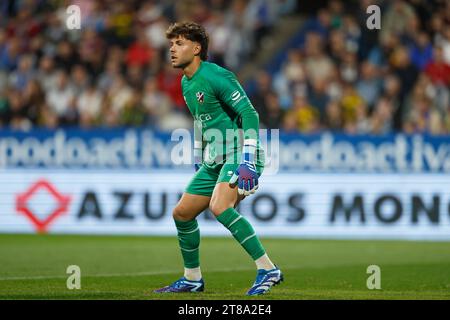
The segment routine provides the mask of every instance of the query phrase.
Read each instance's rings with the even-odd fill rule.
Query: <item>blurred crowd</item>
[[[169,65],[165,31],[172,21],[191,20],[204,24],[210,35],[209,60],[237,72],[263,49],[265,39],[271,35],[278,21],[287,15],[301,11],[296,0],[213,0],[155,1],[80,0],[60,1],[30,0],[1,0],[0,5],[0,126],[21,130],[37,127],[55,128],[63,126],[95,127],[146,126],[167,130],[192,127],[192,120],[185,105],[180,86],[181,72]],[[250,99],[259,113],[262,127],[283,129],[288,132],[312,133],[327,130],[357,134],[383,134],[396,131],[450,134],[450,2],[443,0],[373,0],[353,1],[331,0],[313,16],[307,15],[301,28],[293,37],[294,41],[279,69],[260,72],[253,77],[257,82],[256,90],[249,90]],[[381,7],[381,30],[369,30],[366,25],[367,18],[366,7],[375,3]],[[69,30],[66,25],[68,15],[66,9],[73,3],[81,8],[81,30]]]
[[[184,102],[180,87],[181,72],[168,64],[167,40],[164,32],[171,22],[191,20],[201,23],[206,26],[211,38],[209,54],[211,60],[235,71],[256,53],[262,41],[279,18],[295,10],[296,1],[224,0],[144,1],[90,0],[64,1],[19,0],[2,0],[0,4],[0,126],[21,130],[27,130],[34,127],[54,128],[63,126],[98,127],[133,126],[150,126],[165,130],[183,127],[191,128],[192,121]],[[81,13],[81,30],[68,30],[66,23],[69,16],[66,10],[72,4],[78,5]]]
[[[256,54],[264,38],[271,30],[279,18],[296,10],[296,1],[227,0],[141,1],[91,0],[54,1],[34,0],[1,0],[0,5],[0,126],[21,130],[37,127],[57,128],[62,126],[99,127],[132,126],[150,126],[164,130],[192,127],[192,121],[182,95],[180,83],[181,75],[180,70],[172,68],[168,62],[168,42],[164,35],[171,22],[191,20],[204,24],[210,35],[209,59],[232,70],[237,70]],[[81,13],[81,30],[69,30],[66,23],[72,11],[66,12],[69,5],[78,5]]]
[[[270,128],[282,128],[286,131],[310,133],[326,130],[351,134],[367,134],[380,135],[398,132],[443,135],[450,133],[450,1],[416,0],[407,1],[401,0],[380,1],[372,0],[355,2],[331,0],[326,7],[320,9],[314,17],[310,17],[296,36],[298,40],[290,48],[281,68],[271,73],[261,71],[257,78],[257,87],[252,99],[260,114],[263,124]],[[370,30],[365,23],[371,14],[366,13],[366,8],[374,3],[381,8],[381,30]]]

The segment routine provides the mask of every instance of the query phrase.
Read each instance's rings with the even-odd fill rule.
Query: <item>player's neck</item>
[[[194,59],[190,64],[186,66],[183,70],[184,75],[189,78],[193,78],[192,77],[196,72],[199,68],[201,64],[201,59]]]

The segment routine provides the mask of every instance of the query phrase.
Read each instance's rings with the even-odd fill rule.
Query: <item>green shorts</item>
[[[234,173],[238,167],[240,163],[236,163],[234,162],[215,165],[214,167],[210,167],[203,164],[200,169],[196,173],[191,180],[185,190],[186,193],[197,195],[212,196],[212,194],[216,184],[223,182],[229,182]],[[258,161],[256,165],[256,171],[260,177],[262,173],[264,168],[264,162],[260,162]]]

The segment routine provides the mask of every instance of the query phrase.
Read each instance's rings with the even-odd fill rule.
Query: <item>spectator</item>
[[[296,119],[297,131],[304,133],[313,133],[319,129],[319,113],[316,108],[310,105],[306,97],[300,96],[295,96],[292,111],[288,112],[285,117],[292,117]]]
[[[361,34],[361,30],[355,18],[351,15],[348,14],[344,16],[343,21],[342,29],[344,33],[345,37],[346,45],[346,50],[348,51],[356,54],[359,49],[359,46]]]
[[[52,129],[57,129],[59,125],[59,122],[57,114],[46,104],[44,104],[41,110],[40,117],[39,116],[38,126],[47,128]]]
[[[110,33],[109,41],[111,44],[118,45],[123,48],[129,46],[132,40],[133,13],[132,8],[130,3],[126,2],[119,2],[111,6],[112,12],[108,20],[108,25]]]
[[[329,3],[330,20],[330,25],[331,29],[338,29],[342,26],[343,22],[343,8],[344,10],[343,3],[339,0],[331,0]]]
[[[400,94],[401,84],[399,80],[396,76],[392,74],[388,74],[385,78],[384,85],[382,92],[383,97],[389,101],[393,109],[393,129],[399,131],[402,129],[401,126],[403,119],[404,110],[401,106],[402,102],[400,99]]]
[[[380,94],[381,90],[381,82],[378,77],[378,73],[376,67],[371,63],[366,61],[361,64],[360,69],[361,70],[360,74],[360,78],[356,85],[357,92],[364,100],[368,105],[370,109],[373,107]]]
[[[12,37],[2,48],[0,46],[0,70],[4,70],[8,72],[15,70],[17,66],[19,61],[20,45],[19,39],[16,37]]]
[[[358,64],[357,55],[354,53],[347,51],[340,65],[339,72],[341,79],[345,82],[351,83],[355,83],[358,79],[359,70],[358,69]]]
[[[85,67],[79,64],[77,64],[72,68],[71,73],[72,86],[76,96],[78,96],[81,94],[88,88],[90,80],[89,76]]]
[[[162,15],[157,17],[154,22],[147,26],[145,32],[149,45],[153,48],[157,50],[164,50],[167,43],[167,39],[165,37],[165,32],[168,28],[169,24],[166,18]]]
[[[165,93],[158,90],[158,84],[155,78],[149,78],[145,83],[144,89],[144,93],[142,97],[142,104],[147,114],[146,120],[146,124],[158,127],[161,123],[165,122],[164,119],[165,117],[169,117],[171,112],[171,100]]]
[[[78,50],[79,59],[88,70],[90,74],[96,77],[101,73],[103,67],[103,63],[105,47],[104,43],[101,37],[92,29],[86,29],[83,33]],[[77,62],[74,62],[73,65],[77,64]]]
[[[72,70],[73,66],[80,63],[80,60],[78,55],[74,50],[70,42],[66,41],[63,41],[58,44],[56,54],[54,58],[55,60],[55,67],[58,69],[64,69],[68,74]]]
[[[411,101],[410,110],[408,114],[406,123],[410,128],[413,132],[418,133],[441,134],[444,132],[444,123],[443,119],[437,110],[432,104],[430,99],[425,96],[421,95],[416,95],[416,97]]]
[[[400,94],[402,100],[406,95],[412,88],[417,79],[419,72],[419,70],[413,65],[411,63],[407,49],[403,45],[395,49],[390,58],[390,63],[393,70],[396,75],[399,79],[401,84]]]
[[[154,54],[153,50],[149,44],[147,39],[145,35],[142,31],[137,31],[137,38],[135,42],[129,47],[126,53],[126,63],[128,67],[136,66],[142,68],[146,66],[152,58]]]
[[[386,10],[382,17],[381,23],[383,27],[382,27],[380,35],[380,41],[384,42],[389,35],[394,34],[401,34],[407,32],[408,22],[415,17],[415,13],[413,7],[403,0],[392,0],[388,5]]]
[[[343,60],[347,52],[347,50],[344,32],[342,30],[338,29],[333,29],[335,30],[331,30],[327,48],[327,53],[333,61],[333,63],[339,65]]]
[[[133,65],[129,67],[128,66],[126,73],[126,79],[127,83],[129,83],[131,87],[139,90],[142,91],[146,75],[145,71],[146,69],[147,68],[142,68],[138,65]]]
[[[181,89],[180,83],[182,78],[182,74],[179,70],[174,68],[169,64],[165,63],[164,67],[161,71],[157,76],[158,88],[165,93],[170,97],[172,102],[175,107],[175,110],[179,111],[186,112],[187,110]]]
[[[139,90],[133,88],[131,94],[131,99],[127,102],[123,108],[120,113],[120,121],[121,125],[128,126],[140,126],[144,124],[146,115],[145,110],[142,104],[142,98]]]
[[[323,121],[325,114],[325,110],[328,103],[330,99],[327,92],[327,81],[321,79],[317,79],[311,83],[312,85],[308,95],[309,100],[312,105],[317,108],[317,110],[319,113],[321,121]]]
[[[390,101],[382,96],[377,102],[375,106],[371,120],[371,133],[379,135],[382,134],[387,134],[391,132],[393,127],[392,123],[393,121],[393,107]]]
[[[38,69],[36,75],[36,79],[38,79],[41,84],[44,91],[49,92],[51,88],[56,85],[56,81],[57,75],[55,69],[55,61],[52,56],[48,55],[44,55],[40,60]]]
[[[304,48],[307,47],[306,41],[307,34],[314,33],[324,40],[327,39],[331,25],[331,16],[328,10],[323,8],[318,11],[317,15],[307,20],[303,26],[301,34],[300,47]]]
[[[106,97],[108,108],[108,112],[110,111],[118,117],[127,104],[129,104],[133,97],[133,91],[126,82],[123,76],[119,75],[114,80],[111,86],[106,95]]]
[[[340,131],[343,127],[342,110],[338,100],[330,100],[327,105],[325,111],[325,118],[323,122],[325,126],[324,130],[325,129],[327,129],[333,131]]]
[[[344,126],[349,125],[354,125],[357,118],[357,110],[364,102],[363,98],[361,97],[351,83],[347,83],[344,88],[342,97],[340,102],[342,109],[342,114]]]
[[[307,81],[305,68],[303,62],[301,50],[293,49],[288,52],[287,61],[283,66],[281,71],[275,76],[274,87],[280,99],[280,104],[283,109],[288,109],[292,104],[292,99],[291,95],[307,95]]]
[[[83,1],[83,6],[80,6],[81,12],[83,12],[82,29],[91,29],[98,33],[105,31],[107,22],[107,15],[103,9],[102,11],[102,6],[100,2],[96,0],[92,1],[88,0]]]
[[[441,43],[438,45],[442,48],[443,52],[443,58],[446,64],[450,65],[450,28],[448,28],[444,30],[442,38],[437,42]]]
[[[333,64],[330,58],[324,53],[323,48],[322,40],[319,34],[313,33],[309,33],[306,38],[305,59],[305,67],[308,78],[312,81],[321,80],[325,81],[329,79],[333,71]]]
[[[419,70],[423,70],[426,66],[431,60],[433,55],[433,48],[428,35],[422,31],[416,37],[414,44],[410,48],[410,58],[413,65]]]
[[[435,47],[432,61],[427,64],[425,68],[425,72],[434,84],[440,86],[450,86],[450,65],[444,61],[443,49],[440,47]]]
[[[60,123],[64,122],[60,120],[62,120],[70,113],[72,112],[72,107],[75,102],[75,91],[73,88],[67,73],[63,70],[59,70],[57,74],[56,86],[51,89],[48,93],[47,100],[50,108],[59,117]]]
[[[9,101],[4,89],[1,89],[5,87],[0,87],[0,128],[5,127],[9,124],[10,112]]]
[[[272,90],[272,82],[270,74],[265,71],[259,71],[256,78],[257,86],[256,90],[250,97],[251,102],[256,110],[261,116],[267,113],[267,107],[266,94]]]
[[[19,90],[24,90],[30,80],[32,80],[35,76],[35,72],[33,68],[33,57],[30,55],[24,55],[20,57],[17,70],[11,73],[9,81],[11,86]]]
[[[77,101],[77,108],[80,115],[80,122],[81,126],[86,127],[91,127],[98,123],[101,114],[101,110],[103,102],[103,95],[101,91],[97,89],[93,82],[91,81],[87,84],[87,88],[82,92]]]
[[[121,67],[120,62],[110,58],[107,62],[106,65],[105,70],[100,75],[98,81],[98,87],[103,91],[108,91],[112,85],[115,78],[119,77],[121,74]]]
[[[161,4],[156,1],[147,1],[142,4],[142,5],[137,13],[137,20],[141,25],[146,26],[150,25],[160,18],[161,17],[163,13],[163,9]]]
[[[42,108],[45,103],[45,93],[42,88],[39,81],[36,79],[31,79],[27,84],[23,92],[23,96],[24,96],[23,100],[24,108],[26,111],[28,119],[34,124],[32,125],[38,125],[39,116]]]
[[[224,15],[220,12],[213,12],[210,19],[205,27],[210,36],[211,42],[209,46],[209,53],[211,56],[211,60],[221,66],[225,66],[225,57],[227,50],[228,44],[232,37],[232,30],[228,24],[226,24]]]
[[[264,113],[260,113],[260,118],[263,126],[269,129],[275,129],[280,128],[285,113],[280,106],[278,97],[276,93],[272,91],[268,91],[265,96],[265,102],[266,110]]]
[[[9,125],[11,129],[16,130],[26,131],[31,130],[32,124],[28,117],[26,108],[23,97],[20,92],[15,90],[11,90],[8,95],[9,105],[8,119]]]

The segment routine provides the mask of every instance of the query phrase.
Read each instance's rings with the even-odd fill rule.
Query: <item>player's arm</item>
[[[234,75],[230,72],[225,72],[214,82],[218,95],[223,103],[227,105],[242,121],[242,127],[244,134],[244,139],[241,162],[235,173],[230,181],[230,185],[238,184],[238,193],[245,195],[253,194],[258,188],[258,176],[255,165],[256,159],[256,149],[259,136],[259,117],[246,94]]]

